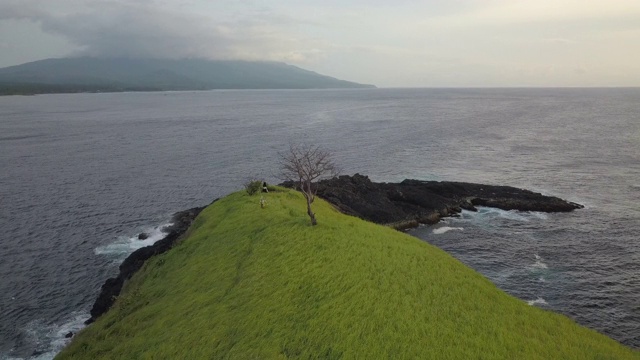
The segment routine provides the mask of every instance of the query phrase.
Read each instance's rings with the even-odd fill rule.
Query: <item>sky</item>
[[[0,0],[0,68],[46,58],[74,56],[236,59],[281,61],[338,78],[385,87],[497,87],[528,86],[640,86],[640,0],[528,0],[393,0],[282,0],[276,1],[242,0]]]

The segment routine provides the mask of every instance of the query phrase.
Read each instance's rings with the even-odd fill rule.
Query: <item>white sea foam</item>
[[[443,234],[449,231],[456,230],[464,231],[463,230],[465,229],[461,227],[455,227],[443,226],[441,227],[436,228],[431,231],[435,234]]]
[[[512,210],[508,210],[510,211],[494,208],[479,208],[478,214],[481,216],[496,217],[502,218],[515,221],[522,221],[526,222],[530,220],[525,216],[527,213],[520,212]]]
[[[547,305],[547,304],[546,300],[540,297],[536,298],[538,299],[532,300],[527,301],[527,304],[532,306],[535,305]]]
[[[41,320],[36,320],[29,323],[24,327],[23,331],[27,336],[27,340],[34,345],[40,354],[27,358],[30,360],[52,360],[72,339],[64,337],[70,332],[76,333],[86,326],[84,323],[90,316],[84,312],[75,312],[69,315],[68,320],[60,325],[56,324],[46,324]],[[22,358],[4,358],[7,360],[25,360]]]
[[[543,262],[544,259],[537,254],[534,255],[536,260],[532,266],[533,268],[542,269],[546,269],[548,268],[547,264]]]
[[[548,220],[548,214],[541,212],[526,212],[514,210],[508,210],[510,211],[495,208],[483,207],[478,207],[478,212],[463,210],[461,220],[466,220],[486,222],[499,218],[512,221],[525,222],[544,220]]]
[[[121,236],[115,242],[108,245],[98,247],[93,251],[97,255],[126,255],[140,248],[151,245],[165,237],[166,233],[162,229],[172,224],[163,224],[156,227],[144,229],[141,231],[149,235],[147,239],[143,240],[138,240],[138,234],[131,237]]]
[[[548,214],[543,212],[529,212],[529,214],[538,219],[543,220],[547,220],[548,218]]]

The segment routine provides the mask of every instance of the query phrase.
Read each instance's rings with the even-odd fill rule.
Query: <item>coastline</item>
[[[147,260],[154,256],[168,251],[181,240],[188,229],[200,212],[208,206],[202,206],[189,209],[177,212],[172,217],[172,224],[165,229],[167,233],[165,237],[151,245],[136,250],[129,255],[119,266],[119,272],[117,276],[107,279],[103,284],[90,312],[91,317],[85,321],[86,326],[92,323],[99,317],[108,311],[111,307],[120,293],[126,281],[130,279],[144,264]],[[211,204],[215,203],[219,199],[215,199]]]
[[[593,358],[607,354],[622,358],[634,358],[634,352],[614,340],[576,323],[566,316],[535,307],[500,290],[483,276],[436,247],[407,234],[341,213],[331,204],[320,198],[314,205],[321,222],[312,228],[305,216],[302,194],[281,188],[263,196],[270,200],[266,208],[258,206],[257,198],[242,191],[234,192],[203,211],[176,250],[152,259],[131,281],[110,311],[76,336],[66,349],[59,354],[60,359],[100,358],[105,357],[130,358],[134,357],[251,358],[310,357],[330,353],[332,358],[363,356],[374,358],[384,355],[429,358],[445,355],[452,358],[473,358],[488,354],[503,358]],[[184,347],[185,342],[198,345]]]
[[[326,200],[342,213],[353,216],[398,230],[406,230],[424,224],[435,224],[445,217],[457,216],[462,210],[477,211],[476,206],[492,207],[507,210],[553,212],[565,212],[583,208],[583,205],[513,187],[453,182],[441,182],[412,180],[408,179],[398,183],[374,183],[367,176],[356,174],[352,176],[343,176],[318,182],[318,196]],[[167,228],[167,235],[152,245],[138,249],[129,255],[119,267],[119,274],[115,277],[107,279],[103,284],[90,312],[91,317],[84,324],[90,324],[110,309],[126,282],[144,265],[145,261],[156,255],[166,252],[178,243],[200,212],[208,206],[189,209],[175,213],[172,219],[173,224]],[[284,187],[294,188],[294,183],[282,183]],[[210,203],[215,203],[219,198]]]

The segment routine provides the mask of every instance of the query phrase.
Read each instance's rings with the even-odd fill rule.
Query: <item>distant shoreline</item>
[[[164,89],[142,88],[127,88],[117,89],[101,88],[89,89],[85,87],[81,87],[74,89],[64,88],[66,89],[27,90],[19,88],[8,88],[0,84],[0,96],[30,96],[56,94],[98,94],[105,93],[150,92],[188,92],[203,91],[226,90],[236,90],[240,91],[245,90],[328,90],[351,90],[378,89],[375,86],[354,88],[218,88],[196,89]]]

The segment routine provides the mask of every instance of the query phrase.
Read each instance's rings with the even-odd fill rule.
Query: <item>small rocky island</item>
[[[457,182],[445,182],[410,180],[405,180],[399,183],[374,183],[366,176],[356,174],[352,176],[342,176],[316,183],[318,196],[326,200],[343,213],[399,229],[406,229],[422,224],[435,224],[443,217],[454,216],[463,210],[476,211],[476,206],[484,206],[509,210],[551,212],[567,212],[584,207],[582,205],[522,189],[506,186],[499,186]],[[199,207],[176,213],[173,218],[173,225],[166,229],[166,237],[152,245],[134,251],[119,267],[120,272],[117,277],[106,280],[96,301],[91,310],[91,317],[86,323],[92,323],[112,306],[126,281],[143,266],[144,262],[153,256],[170,250],[182,237],[193,221],[204,207]],[[293,188],[295,184],[289,182],[280,185]]]

